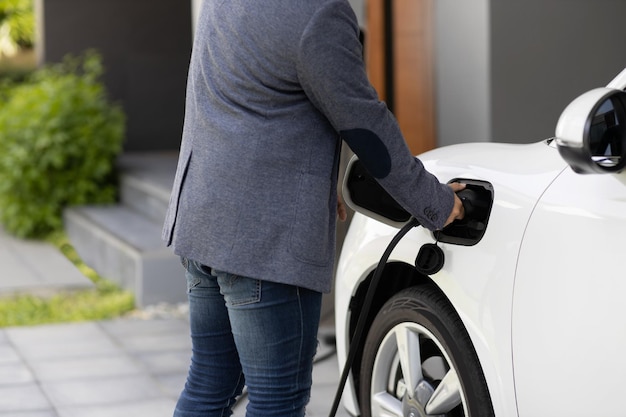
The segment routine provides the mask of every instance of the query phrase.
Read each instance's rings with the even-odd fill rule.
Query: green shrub
[[[26,81],[0,91],[0,221],[8,232],[21,237],[39,237],[62,227],[62,209],[71,205],[114,202],[116,193],[114,167],[115,156],[119,153],[124,136],[125,118],[121,107],[108,103],[103,85],[99,80],[103,70],[100,56],[91,51],[80,58],[67,58],[63,63],[38,70]]]
[[[33,46],[35,34],[35,22],[33,6],[33,0],[0,0],[0,56],[3,53],[9,54],[13,53],[20,48],[28,48]]]
[[[51,297],[43,297],[27,294],[10,297],[0,298],[0,328],[13,326],[36,325],[52,323],[85,321],[94,320],[105,320],[118,317],[134,309],[134,298],[130,292],[117,289],[113,290],[101,289],[102,283],[95,289],[53,294]]]

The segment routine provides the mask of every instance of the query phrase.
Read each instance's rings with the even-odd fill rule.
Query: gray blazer
[[[368,80],[364,67],[357,20],[347,0],[204,0],[196,33],[189,71],[184,126],[178,166],[162,237],[180,255],[230,273],[300,286],[322,292],[330,291],[334,260],[338,162],[341,139],[345,141],[392,196],[429,229],[441,228],[453,207],[453,192],[424,169],[421,163],[410,154],[395,119],[378,97]]]

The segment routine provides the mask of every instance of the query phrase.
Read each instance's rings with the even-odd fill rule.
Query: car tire
[[[387,301],[375,318],[367,336],[360,371],[360,400],[362,417],[399,416],[444,416],[489,417],[494,415],[490,397],[483,373],[468,334],[455,310],[438,288],[428,285],[407,288]]]

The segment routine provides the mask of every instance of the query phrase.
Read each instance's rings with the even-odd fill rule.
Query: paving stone
[[[8,413],[12,416],[16,416],[17,412],[36,411],[44,411],[51,410],[52,406],[40,388],[36,383],[25,384],[6,386],[0,386],[0,413]]]
[[[23,384],[33,382],[35,382],[34,376],[28,367],[24,364],[20,362],[5,364],[0,364],[0,387],[8,385]]]
[[[133,402],[129,403],[122,403],[104,406],[89,406],[59,407],[59,417],[157,417],[172,417],[176,402],[170,399],[156,399],[154,400]]]
[[[90,379],[99,379],[104,377],[138,375],[146,369],[135,362],[125,353],[119,353],[115,355],[96,357],[90,356],[86,357],[35,361],[31,361],[31,367],[37,376],[38,380],[46,382],[57,381],[69,381],[79,379],[87,384]]]
[[[130,402],[150,400],[163,397],[163,392],[154,380],[142,375],[137,376],[128,376],[111,378],[50,382],[41,382],[42,389],[56,408],[75,406],[107,406]]]
[[[7,343],[0,342],[0,366],[19,362],[21,360],[15,348]]]
[[[187,321],[183,319],[174,318],[170,319],[152,319],[144,320],[122,319],[113,320],[100,322],[99,325],[110,335],[118,339],[136,336],[139,334],[144,336],[151,335],[176,334],[189,337],[189,325]]]
[[[191,346],[183,350],[163,352],[139,353],[133,354],[133,357],[143,365],[145,369],[149,370],[153,375],[168,374],[182,371],[186,372],[189,367],[191,354]]]
[[[101,329],[94,323],[76,323],[72,324],[66,324],[6,329],[7,337],[23,357],[32,360],[37,360],[57,358],[77,358],[87,356],[99,356],[116,353],[119,349]]]
[[[186,381],[187,373],[180,373],[165,375],[157,375],[155,378],[158,382],[164,391],[166,395],[174,399],[177,399],[183,389],[184,385]]]
[[[129,336],[118,339],[118,343],[127,351],[131,353],[137,353],[173,351],[190,350],[190,342],[188,338],[180,334],[151,334],[145,335],[141,333],[138,333],[133,336]]]
[[[13,411],[9,412],[0,412],[0,417],[59,417],[55,411],[51,410],[46,410],[42,411],[35,411],[17,412]]]
[[[8,250],[5,252],[0,250],[0,263],[3,269],[2,288],[2,292],[12,292],[25,286],[34,286],[41,283],[41,282],[34,272],[13,252]]]
[[[95,285],[79,271],[56,247],[44,242],[18,239],[9,235],[0,228],[0,265],[2,265],[2,278],[0,282],[0,294],[8,294],[16,292],[44,293],[61,288],[91,288]]]
[[[337,384],[317,384],[316,382],[314,392],[313,390],[311,400],[307,408],[307,417],[323,417],[328,416],[334,400],[337,388]],[[341,405],[340,405],[337,411],[337,417],[348,417],[349,415]]]
[[[337,358],[336,354],[331,356],[328,356],[320,360],[319,357],[315,364],[313,370],[313,379],[314,383],[319,384],[336,384],[340,376],[340,372]]]

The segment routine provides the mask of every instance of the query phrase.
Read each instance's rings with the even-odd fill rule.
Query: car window
[[[597,164],[606,167],[612,167],[617,165],[621,162],[622,148],[622,141],[620,135],[622,127],[617,116],[613,100],[606,100],[597,111],[591,122],[590,137],[590,149],[592,157]]]

